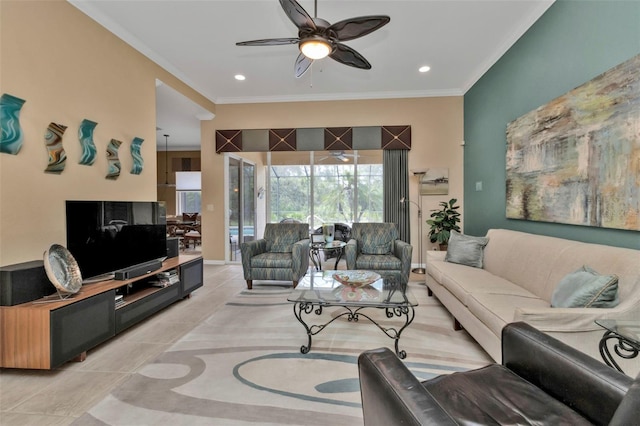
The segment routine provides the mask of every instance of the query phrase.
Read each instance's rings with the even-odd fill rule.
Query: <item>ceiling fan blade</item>
[[[255,40],[240,42],[236,43],[237,46],[267,46],[282,45],[295,44],[299,42],[299,38],[274,38],[272,39],[263,39]]]
[[[286,14],[295,25],[300,29],[304,29],[309,28],[315,31],[318,30],[313,20],[310,16],[299,3],[294,0],[279,0],[281,6]]]
[[[331,58],[343,64],[357,68],[364,69],[371,69],[371,65],[363,56],[353,49],[345,45],[337,42],[334,51],[328,56]]]
[[[295,78],[300,78],[308,69],[312,64],[313,60],[305,56],[304,54],[300,53],[295,62],[295,68],[294,66],[295,74]]]
[[[390,16],[377,15],[375,16],[365,16],[348,19],[335,23],[329,27],[327,31],[334,31],[340,41],[349,41],[363,36],[375,31],[390,22]]]

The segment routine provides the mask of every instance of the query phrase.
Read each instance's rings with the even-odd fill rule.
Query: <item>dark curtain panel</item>
[[[385,222],[397,223],[401,240],[410,243],[410,209],[401,207],[400,200],[404,197],[408,199],[409,182],[408,171],[408,150],[383,150],[383,170],[384,192],[384,205],[383,216]]]

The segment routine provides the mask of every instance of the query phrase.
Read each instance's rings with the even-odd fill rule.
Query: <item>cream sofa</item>
[[[444,261],[445,252],[427,251],[426,268],[426,283],[429,289],[450,312],[457,321],[497,362],[501,362],[501,330],[509,322],[523,321],[572,346],[600,360],[598,345],[604,330],[593,322],[597,319],[628,319],[640,321],[640,251],[603,245],[583,243],[569,240],[501,229],[491,229],[487,234],[489,241],[484,250],[484,268],[476,268]],[[585,264],[602,274],[617,274],[619,281],[619,305],[613,308],[554,308],[550,306],[552,294],[558,282],[567,274],[574,271]],[[633,360],[624,361],[620,364],[627,374],[636,374],[640,368],[640,356]]]

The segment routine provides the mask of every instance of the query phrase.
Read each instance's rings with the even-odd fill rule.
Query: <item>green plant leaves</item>
[[[443,244],[448,242],[450,235],[450,231],[453,230],[460,232],[460,227],[456,224],[460,222],[459,216],[461,214],[458,212],[459,206],[456,205],[458,199],[452,198],[449,202],[443,201],[439,203],[441,209],[434,209],[430,215],[431,218],[425,222],[430,226],[429,236],[432,243],[436,243]]]

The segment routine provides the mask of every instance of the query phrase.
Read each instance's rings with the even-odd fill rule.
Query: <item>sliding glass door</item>
[[[255,165],[252,164],[240,158],[228,156],[228,171],[229,183],[228,187],[229,209],[229,255],[228,260],[233,261],[239,261],[239,246],[241,242],[250,241],[254,239],[256,234],[255,223],[256,225],[255,186]]]
[[[283,220],[295,220],[309,224],[311,229],[315,229],[325,223],[345,223],[349,225],[355,222],[382,222],[383,189],[382,180],[382,150],[377,150],[356,151],[271,152],[268,157],[269,207],[268,222],[279,222]]]

